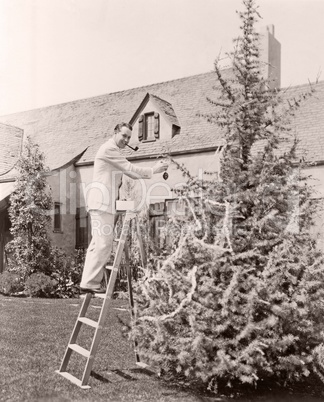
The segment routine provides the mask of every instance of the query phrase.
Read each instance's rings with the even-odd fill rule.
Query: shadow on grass
[[[137,378],[127,373],[128,372],[132,373],[146,376],[150,377],[155,376],[155,373],[148,369],[144,368],[138,368],[134,367],[136,368],[128,368],[124,370],[120,369],[114,369],[110,370],[110,373],[112,373],[128,381],[137,381],[141,378]],[[93,371],[91,371],[91,377],[92,377],[103,383],[112,383],[112,381],[98,373]]]
[[[92,377],[103,383],[110,383],[112,382],[105,377],[93,371],[91,371],[91,377]]]
[[[127,380],[132,381],[136,381],[137,379],[131,376],[126,373],[125,373],[121,370],[117,369],[113,369],[115,370],[112,370],[112,372]]]
[[[137,374],[142,374],[146,375],[150,377],[156,375],[154,372],[146,368],[138,367],[133,368],[129,369],[130,372],[139,373]]]

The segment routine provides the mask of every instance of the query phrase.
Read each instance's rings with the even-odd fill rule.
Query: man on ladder
[[[125,174],[135,179],[146,178],[151,178],[153,174],[166,171],[168,164],[164,161],[157,162],[152,168],[146,167],[138,167],[132,164],[119,151],[127,146],[131,138],[132,128],[128,123],[120,123],[115,128],[113,137],[101,146],[95,158],[93,180],[89,192],[86,196],[87,208],[91,217],[92,239],[87,252],[80,288],[82,294],[84,292],[83,302],[60,367],[56,372],[69,380],[83,389],[90,389],[88,383],[95,357],[98,348],[115,283],[123,252],[128,260],[126,243],[130,221],[136,217],[136,212],[126,211],[113,265],[106,268],[111,271],[106,291],[100,287],[104,272],[105,266],[110,256],[112,249],[116,210],[115,206],[122,181],[122,175]],[[86,361],[81,379],[71,372],[67,371],[72,352],[84,357]],[[83,348],[78,342],[78,336],[83,325],[94,328],[94,332],[90,349]],[[87,316],[87,312],[91,299],[96,296],[103,300],[98,321],[94,320]],[[127,274],[129,285],[129,292],[131,311],[133,315],[133,304],[130,280],[130,272],[128,268]],[[143,244],[139,235],[139,244],[143,260]],[[135,351],[137,364],[141,364],[137,351]],[[138,220],[135,218],[138,236],[139,232]]]
[[[125,174],[134,179],[147,179],[151,178],[153,174],[161,173],[167,170],[168,166],[166,161],[161,160],[152,167],[139,167],[129,162],[122,154],[120,150],[128,146],[132,133],[132,126],[127,123],[120,123],[115,127],[113,137],[101,146],[95,157],[94,165],[93,180],[86,196],[87,209],[91,217],[92,239],[87,251],[84,268],[80,285],[80,289],[81,293],[104,293],[107,291],[100,286],[104,272],[104,267],[109,259],[112,250],[115,219],[116,213],[115,206],[119,193],[119,189],[122,183],[122,176]]]

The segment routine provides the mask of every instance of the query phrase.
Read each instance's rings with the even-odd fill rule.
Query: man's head
[[[118,147],[123,149],[129,143],[132,133],[132,127],[130,124],[122,122],[122,123],[116,125],[115,129],[114,130],[114,138],[116,143]]]

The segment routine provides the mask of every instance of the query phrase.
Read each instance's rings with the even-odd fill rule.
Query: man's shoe
[[[88,288],[84,288],[80,287],[80,292],[81,294],[90,293],[99,294],[97,293],[101,294],[106,293],[106,289],[102,288],[94,288],[96,289]]]

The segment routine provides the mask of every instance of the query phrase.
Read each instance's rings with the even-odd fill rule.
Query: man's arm
[[[133,179],[141,179],[139,178],[150,179],[153,174],[160,173],[166,171],[168,166],[167,162],[162,160],[158,162],[152,167],[143,167],[137,166],[128,161],[117,149],[108,149],[105,153],[104,157],[116,170],[121,172]]]

